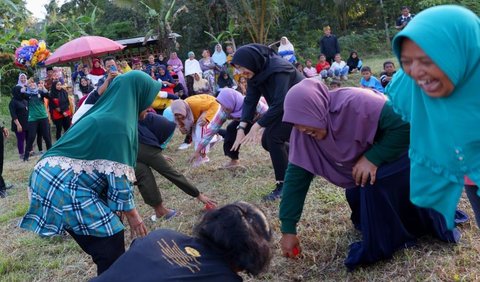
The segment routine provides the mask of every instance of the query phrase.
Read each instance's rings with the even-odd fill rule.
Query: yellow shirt
[[[210,95],[206,94],[201,94],[199,95],[191,96],[185,99],[185,101],[189,106],[192,112],[194,119],[195,124],[202,113],[206,112],[205,118],[209,123],[213,119],[216,113],[220,109],[220,104],[216,100],[216,98]]]

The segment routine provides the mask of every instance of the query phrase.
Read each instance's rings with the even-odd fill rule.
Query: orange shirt
[[[185,99],[191,110],[194,117],[195,124],[202,113],[206,112],[205,119],[209,122],[213,119],[216,113],[220,108],[220,104],[216,100],[216,98],[210,95],[206,94],[201,94],[197,95],[191,96]]]

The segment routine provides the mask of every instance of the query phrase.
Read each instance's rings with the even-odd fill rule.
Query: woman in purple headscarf
[[[232,147],[235,142],[242,112],[243,107],[244,97],[240,92],[230,88],[221,88],[216,100],[221,106],[220,110],[209,124],[203,138],[190,160],[192,162],[200,157],[203,149],[212,142],[212,140],[217,133],[223,135],[224,139],[223,148],[225,156],[229,157],[230,161],[225,164],[223,168],[236,168],[240,166],[239,155],[239,147],[232,151]],[[268,109],[267,104],[261,100],[258,103],[256,108],[255,121],[259,119]],[[222,125],[229,119],[233,120],[229,124],[224,132],[220,132]],[[247,134],[253,124],[248,124],[244,129],[245,133]]]
[[[409,200],[409,160],[407,154],[409,143],[409,124],[402,121],[392,108],[383,95],[368,89],[352,88],[340,88],[329,92],[325,85],[314,79],[306,79],[292,87],[285,98],[283,121],[294,125],[290,141],[289,163],[285,179],[279,216],[283,235],[280,241],[283,255],[289,257],[295,256],[300,247],[296,231],[296,227],[301,215],[305,198],[314,175],[321,176],[330,182],[346,189],[346,198],[352,210],[351,219],[356,228],[361,231],[363,240],[352,244],[345,264],[351,271],[358,265],[371,263],[388,258],[397,250],[414,244],[417,237],[426,234],[431,234],[446,242],[457,242],[460,236],[457,230],[449,231],[440,215],[432,210],[415,207]]]
[[[188,96],[188,92],[187,87],[184,76],[183,71],[183,65],[182,61],[178,58],[178,56],[176,52],[172,52],[168,61],[167,64],[172,66],[174,71],[178,76],[178,79],[179,81],[183,86],[186,96]]]

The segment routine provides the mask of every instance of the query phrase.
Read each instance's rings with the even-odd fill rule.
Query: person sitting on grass
[[[191,96],[184,100],[175,100],[171,105],[171,109],[175,117],[175,120],[181,133],[184,134],[192,134],[193,144],[196,151],[205,134],[208,125],[213,119],[215,115],[220,108],[220,106],[214,97],[208,94],[198,94],[200,95]],[[200,157],[194,161],[193,165],[198,166],[209,161],[207,154],[211,146],[207,144],[201,152]],[[212,140],[212,143],[216,142],[218,140]]]
[[[324,54],[320,54],[318,57],[318,60],[316,66],[316,70],[318,74],[323,78],[321,79],[326,79],[333,76],[333,72],[330,68],[330,63],[326,60],[326,56]]]
[[[349,58],[347,60],[347,64],[349,67],[349,73],[354,73],[359,71],[362,69],[362,65],[363,63],[361,59],[359,59],[358,54],[356,51],[352,51],[350,54]]]
[[[334,79],[330,82],[329,87],[329,89],[332,90],[339,88],[342,86],[340,81],[335,79]]]
[[[269,265],[272,257],[271,243],[272,231],[264,213],[254,205],[240,201],[206,212],[193,229],[193,237],[172,230],[162,229],[152,231],[148,236],[134,240],[128,251],[123,255],[102,275],[91,280],[91,282],[116,281],[185,281],[208,282],[226,282],[243,280],[237,273],[245,272],[246,274],[255,276],[265,271]]]
[[[197,147],[197,149],[189,160],[192,162],[200,157],[201,153],[204,149],[221,129],[222,125],[229,119],[234,120],[228,124],[224,138],[223,148],[225,156],[229,157],[230,161],[224,165],[224,168],[234,168],[240,166],[239,155],[239,148],[232,150],[232,147],[235,142],[237,135],[237,130],[243,130],[247,135],[252,125],[251,123],[244,127],[239,126],[243,107],[244,97],[240,92],[230,88],[222,88],[217,98],[217,102],[221,105],[220,110],[209,124],[202,140]],[[256,112],[256,117],[254,118],[254,122],[258,120],[268,109],[268,105],[261,100],[257,103]]]
[[[349,66],[341,59],[341,55],[339,53],[335,55],[334,60],[330,68],[333,72],[336,79],[339,80],[348,80],[348,77],[347,77],[349,70]]]
[[[360,87],[365,88],[375,89],[376,90],[383,93],[384,89],[380,82],[376,77],[372,75],[371,70],[371,68],[367,66],[363,66],[365,67],[362,67],[361,72],[362,77],[360,80]]]
[[[382,86],[382,87],[386,88],[386,87],[391,80],[393,76],[396,72],[394,63],[391,61],[385,61],[383,64],[383,73],[382,71],[380,75],[380,79]]]
[[[440,214],[432,210],[420,208],[412,204],[409,199],[410,183],[410,170],[408,154],[410,126],[396,114],[384,95],[365,89],[351,87],[328,91],[324,84],[314,79],[306,79],[291,88],[285,99],[283,121],[294,125],[290,141],[289,162],[285,180],[279,214],[282,234],[280,244],[284,256],[292,257],[301,250],[296,227],[301,216],[305,199],[314,176],[319,175],[335,185],[345,188],[346,199],[352,211],[351,218],[353,225],[362,233],[362,241],[351,244],[345,264],[350,271],[361,264],[368,264],[392,257],[393,253],[399,249],[413,245],[419,236],[430,234],[445,242],[456,242],[461,238],[457,229],[449,231]]]
[[[306,65],[303,70],[304,75],[308,78],[314,77],[319,75],[318,74],[316,68],[312,66],[312,61],[309,59],[306,60]]]
[[[158,217],[168,220],[176,215],[176,211],[164,207],[162,198],[153,174],[151,168],[155,170],[189,195],[197,199],[209,207],[215,207],[216,203],[203,194],[198,191],[198,189],[187,180],[184,175],[171,166],[169,159],[162,154],[163,150],[172,137],[176,127],[175,123],[160,115],[148,111],[148,109],[140,113],[138,125],[139,146],[135,171],[137,182],[136,182],[144,202],[150,206],[155,210],[155,214],[151,216],[152,221],[156,221]]]

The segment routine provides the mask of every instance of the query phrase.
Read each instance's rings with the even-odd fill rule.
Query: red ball
[[[293,252],[293,256],[298,256],[300,253],[300,251],[298,247],[296,246],[295,246],[292,251]]]

